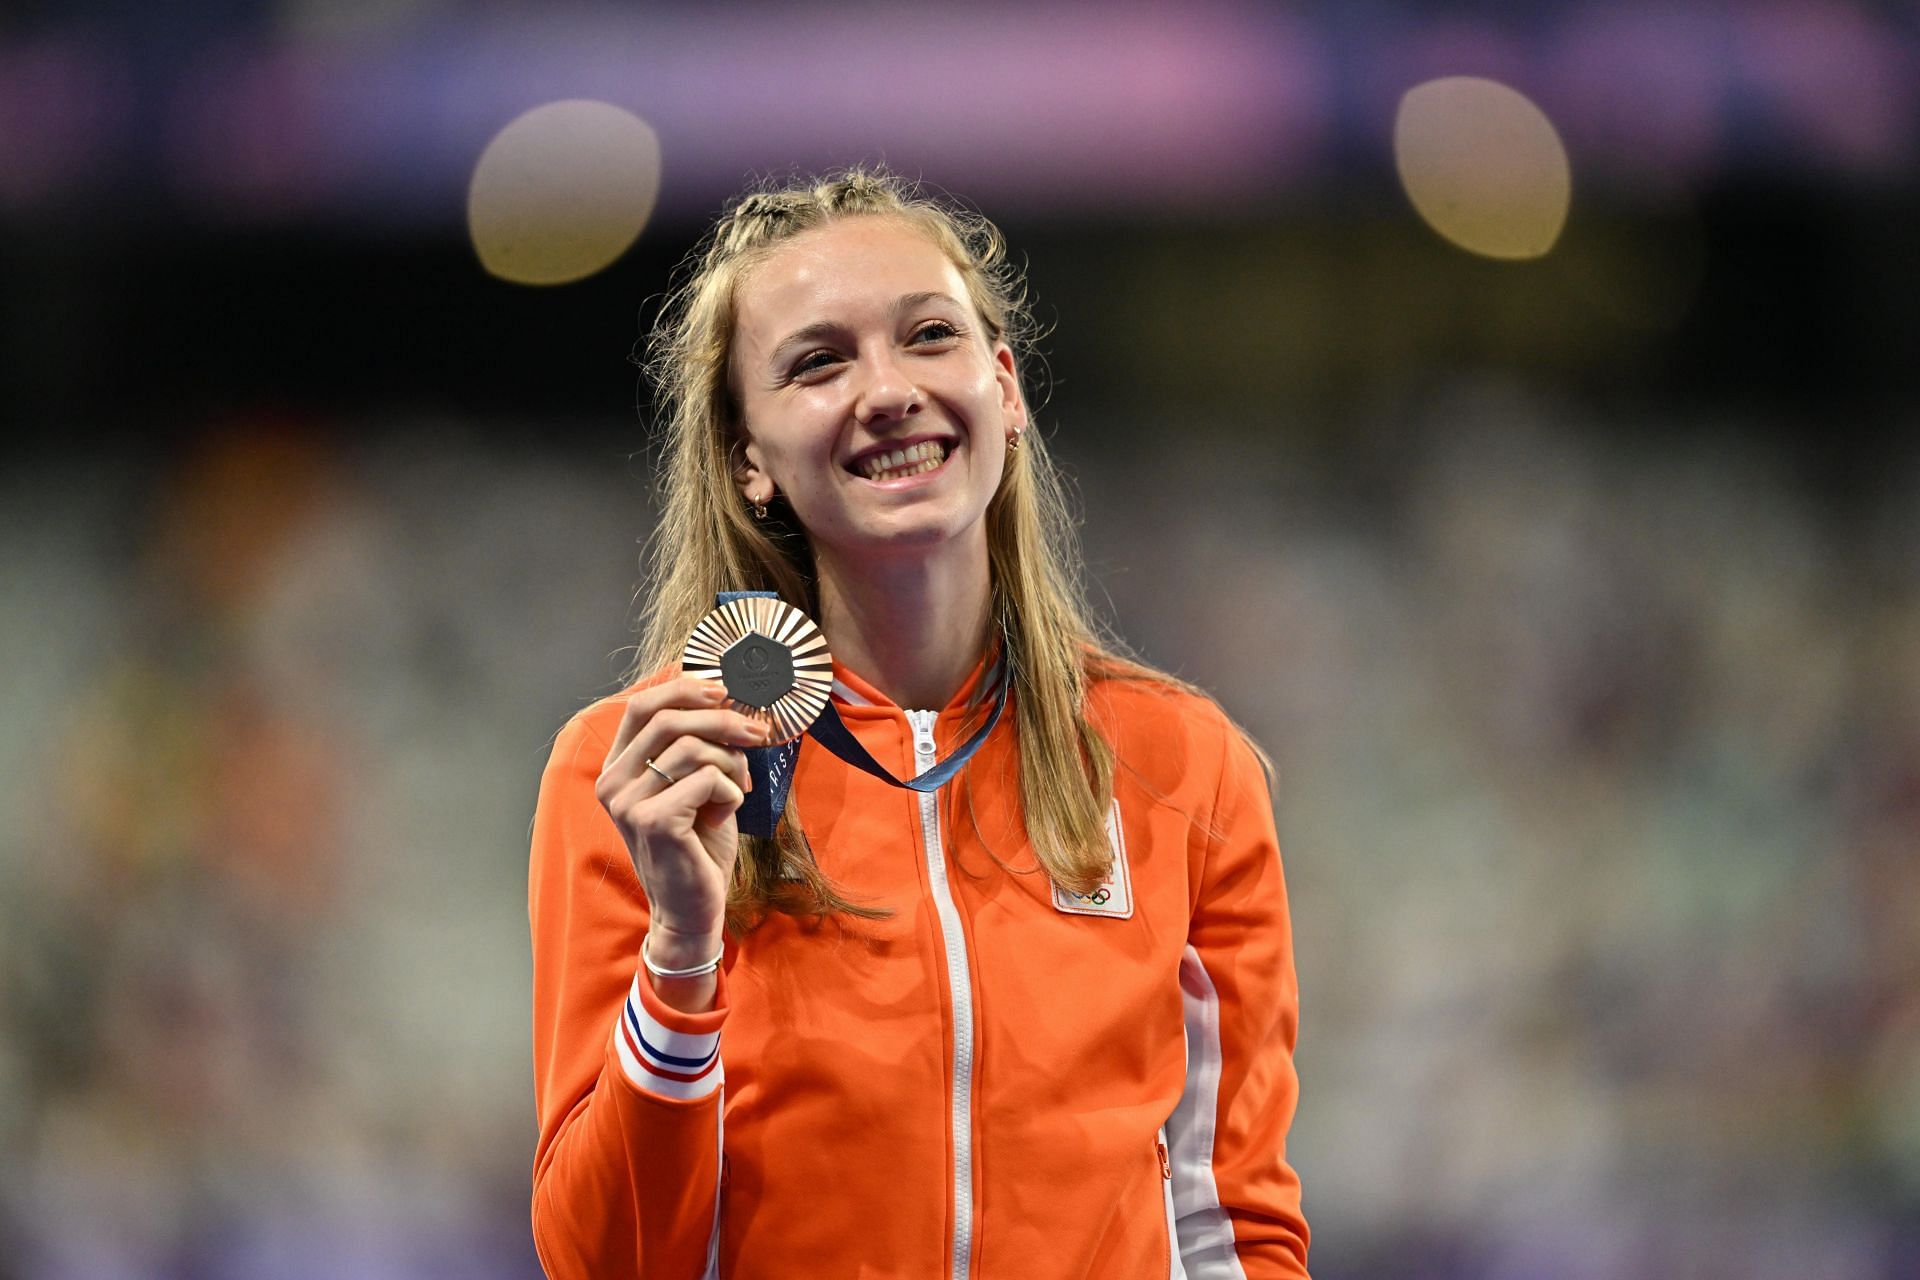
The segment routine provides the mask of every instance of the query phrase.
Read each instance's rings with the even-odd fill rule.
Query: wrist
[[[646,937],[646,949],[654,964],[663,969],[681,969],[705,963],[722,950],[725,931],[717,924],[708,928],[685,929],[656,920],[649,924]]]
[[[670,1007],[684,1013],[704,1013],[713,1007],[718,981],[718,962],[723,952],[723,939],[718,931],[704,931],[689,935],[656,925],[642,938],[641,959],[646,972],[645,980],[660,999]]]

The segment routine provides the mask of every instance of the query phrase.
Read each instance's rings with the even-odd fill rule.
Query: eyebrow
[[[829,321],[814,321],[792,332],[775,345],[769,356],[769,364],[778,365],[786,354],[793,346],[837,336],[843,331],[842,325]],[[893,311],[896,316],[930,303],[942,303],[958,308],[960,303],[950,295],[937,291],[918,291],[900,296],[893,305]]]

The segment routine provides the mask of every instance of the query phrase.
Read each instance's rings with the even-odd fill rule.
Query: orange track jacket
[[[800,752],[791,800],[824,872],[855,899],[892,909],[887,919],[810,922],[776,914],[727,947],[714,1011],[686,1016],[657,1000],[637,959],[648,907],[622,838],[592,789],[626,701],[609,697],[575,715],[559,734],[543,777],[532,831],[533,1041],[538,1128],[532,1229],[551,1280],[844,1277],[1039,1280],[1072,1277],[1306,1277],[1308,1229],[1283,1145],[1296,1102],[1297,991],[1283,874],[1265,779],[1255,758],[1212,702],[1147,682],[1103,680],[1089,689],[1088,714],[1115,748],[1114,873],[1102,890],[1080,897],[1054,887],[1034,861],[1021,824],[1013,706],[957,780],[930,796],[885,785],[812,743]],[[969,706],[998,676],[981,664],[945,710],[903,711],[845,666],[835,665],[837,711],[862,744],[898,777],[913,777],[966,739]]]

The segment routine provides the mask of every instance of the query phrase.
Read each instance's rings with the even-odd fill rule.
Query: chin
[[[962,522],[930,512],[922,513],[901,512],[893,519],[863,522],[860,526],[844,530],[832,540],[834,546],[850,554],[870,556],[928,552],[963,541],[976,534],[984,525],[977,514],[971,521]]]

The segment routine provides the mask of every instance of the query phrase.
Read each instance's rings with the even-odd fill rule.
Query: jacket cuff
[[[693,1015],[671,1008],[658,998],[644,972],[637,972],[613,1033],[622,1070],[634,1087],[657,1096],[686,1102],[705,1098],[719,1088],[724,1078],[719,1051],[720,1028],[728,1011],[725,972],[717,971],[714,1009]]]

